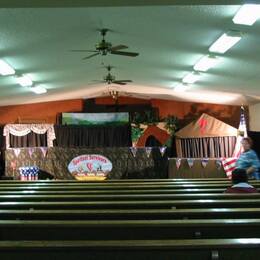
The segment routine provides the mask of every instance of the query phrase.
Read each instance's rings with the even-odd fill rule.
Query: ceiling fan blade
[[[83,58],[82,60],[85,60],[93,57],[99,55],[99,52],[97,52],[89,56]]]
[[[128,84],[127,83],[119,81],[112,81],[113,84],[124,85]]]
[[[114,80],[117,82],[132,82],[132,80]]]
[[[72,52],[98,52],[95,50],[69,50]]]
[[[128,48],[128,46],[122,45],[116,45],[118,46],[114,46],[110,48],[110,51],[115,51]]]
[[[106,83],[106,81],[98,80],[92,80],[92,82],[102,83]]]
[[[114,51],[111,51],[111,54],[121,55],[135,57],[139,55],[139,53],[129,52]]]
[[[112,83],[120,85],[126,85],[126,82],[124,82],[120,80],[113,80]]]

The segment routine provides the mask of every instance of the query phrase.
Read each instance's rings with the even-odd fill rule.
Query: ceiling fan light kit
[[[97,81],[101,83],[106,83],[110,85],[111,84],[126,85],[128,83],[132,82],[132,80],[116,80],[116,77],[110,73],[110,72],[113,67],[109,65],[109,66],[104,67],[106,68],[108,72],[106,76],[104,76],[103,81]]]
[[[90,55],[83,58],[83,60],[85,60],[94,57],[98,55],[107,55],[109,52],[109,54],[120,55],[124,56],[135,57],[139,55],[139,53],[133,52],[126,52],[121,50],[129,48],[128,47],[128,46],[120,44],[120,45],[113,46],[112,43],[106,41],[105,37],[108,31],[110,31],[110,30],[106,28],[102,28],[104,29],[99,30],[101,34],[102,38],[102,40],[98,43],[95,46],[95,50],[73,50],[71,51],[78,52],[90,52],[94,53]]]

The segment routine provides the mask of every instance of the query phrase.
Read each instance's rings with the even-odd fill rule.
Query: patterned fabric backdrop
[[[32,148],[10,148],[6,150],[5,154],[6,176],[12,176],[17,180],[19,177],[19,167],[24,166],[38,166],[41,170],[49,173],[58,179],[73,179],[73,177],[68,170],[68,165],[72,159],[80,155],[87,154],[99,154],[108,158],[113,163],[113,170],[108,174],[108,179],[137,178],[167,178],[168,160],[167,153],[163,154],[160,151],[159,147],[153,148],[151,150],[146,148],[137,148],[136,155],[133,154],[130,148],[126,147],[120,148],[74,148],[48,147],[36,147]]]

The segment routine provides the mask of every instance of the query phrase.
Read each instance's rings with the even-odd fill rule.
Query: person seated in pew
[[[257,155],[255,151],[251,148],[253,144],[252,139],[248,137],[244,137],[241,142],[241,144],[244,150],[239,157],[236,162],[236,168],[241,168],[245,169],[250,179],[252,178],[253,179],[259,180],[260,178],[259,170],[260,166],[260,163]]]
[[[257,193],[258,191],[257,189],[248,183],[248,175],[245,169],[235,169],[232,173],[232,181],[233,185],[232,186],[227,188],[225,192],[226,193]]]

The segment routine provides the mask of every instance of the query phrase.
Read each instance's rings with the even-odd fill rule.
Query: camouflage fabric
[[[19,179],[19,167],[26,166],[38,166],[41,170],[49,173],[58,179],[73,179],[73,177],[68,170],[68,165],[72,159],[78,156],[86,154],[99,154],[108,158],[113,163],[113,170],[108,174],[108,179],[149,178],[167,178],[168,166],[168,159],[166,153],[163,157],[158,148],[153,148],[149,158],[146,152],[145,148],[138,148],[135,158],[128,147],[118,148],[68,148],[54,147],[46,148],[46,154],[44,154],[43,149],[44,148],[36,147],[34,148],[10,148],[5,151],[5,175],[14,177],[15,179]]]

